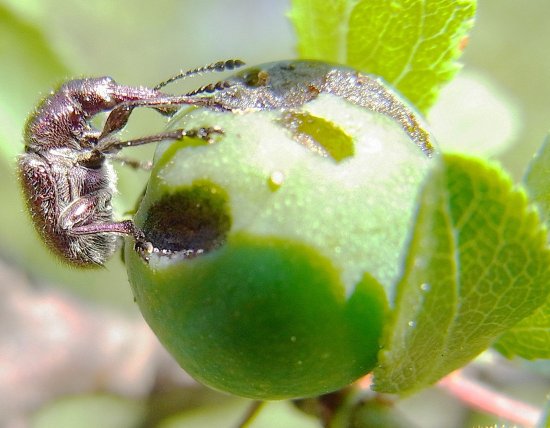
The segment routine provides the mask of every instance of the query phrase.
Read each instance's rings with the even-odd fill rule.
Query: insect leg
[[[178,140],[184,137],[196,137],[211,143],[212,138],[212,134],[221,134],[224,132],[218,128],[208,127],[206,128],[201,128],[185,130],[186,129],[178,129],[130,140],[122,141],[108,139],[103,142],[100,142],[93,152],[104,154],[115,153],[124,148],[131,147],[168,140]]]
[[[115,221],[110,222],[92,223],[80,226],[74,227],[70,230],[71,235],[91,235],[99,233],[114,233],[126,235],[132,235],[135,237],[143,237],[143,235],[130,219],[117,222]]]
[[[108,202],[111,196],[109,192],[103,191],[97,191],[85,196],[80,197],[71,203],[59,216],[59,227],[71,235],[91,235],[99,233],[114,233],[134,236],[137,241],[144,241],[144,234],[134,224],[131,220],[114,221],[98,218]]]
[[[122,148],[136,146],[161,141],[173,139],[179,139],[185,136],[190,137],[197,137],[211,143],[211,134],[216,133],[222,133],[222,131],[215,128],[200,128],[198,129],[185,130],[180,129],[175,133],[164,133],[138,139],[120,142],[113,142],[109,143],[108,148],[114,146],[116,150],[121,150]],[[137,170],[151,170],[153,165],[152,161],[143,161],[118,155],[110,156],[110,159]]]
[[[66,207],[60,212],[57,224],[59,228],[70,233],[91,226],[93,227],[96,222],[101,223],[109,218],[104,215],[110,216],[110,211],[109,204],[111,197],[111,193],[109,190],[101,189],[79,197],[75,199]],[[93,233],[93,229],[91,231],[87,233]]]
[[[146,253],[151,253],[153,249],[152,243],[146,240],[145,235],[142,230],[137,227],[132,220],[117,221],[99,223],[95,223],[76,227],[71,230],[71,235],[93,235],[99,233],[115,233],[121,235],[126,235],[133,236],[135,243],[135,248],[143,251]]]
[[[106,120],[102,131],[98,139],[100,141],[106,139],[114,133],[121,130],[125,127],[134,108],[141,107],[153,108],[162,113],[170,115],[176,112],[178,107],[186,105],[200,107],[208,107],[214,110],[227,110],[222,107],[210,96],[196,96],[191,95],[173,96],[160,93],[157,98],[134,100],[123,102],[111,110]]]
[[[99,233],[114,233],[122,235],[132,235],[135,241],[135,248],[140,249],[145,252],[148,253],[152,252],[153,246],[150,242],[146,240],[145,236],[142,230],[135,226],[134,222],[130,220],[117,221],[98,223],[94,223],[76,227],[71,230],[71,235],[93,235]]]
[[[130,115],[133,109],[134,108],[126,103],[124,103],[111,110],[106,120],[102,131],[98,139],[100,141],[106,138],[112,134],[124,128],[128,121]]]
[[[143,170],[148,171],[152,169],[152,161],[141,161],[136,159],[130,158],[124,156],[116,155],[109,158],[114,161],[119,162],[120,164],[128,166],[133,169],[138,170]]]

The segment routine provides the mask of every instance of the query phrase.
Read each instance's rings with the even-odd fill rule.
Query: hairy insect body
[[[193,130],[175,129],[124,142],[116,138],[116,133],[124,128],[133,109],[140,107],[152,108],[163,114],[170,115],[182,106],[196,106],[218,111],[275,110],[287,111],[298,108],[322,94],[332,94],[351,103],[383,114],[398,122],[414,143],[429,157],[434,151],[428,134],[420,125],[416,117],[396,95],[377,79],[346,67],[314,61],[282,61],[248,69],[226,80],[205,86],[184,95],[168,95],[159,89],[176,80],[204,72],[230,70],[244,64],[238,60],[228,60],[181,73],[151,88],[119,85],[109,77],[83,79],[69,81],[45,98],[28,120],[25,131],[25,152],[19,157],[19,172],[29,211],[36,227],[46,244],[67,262],[79,266],[100,266],[115,252],[116,234],[134,235],[138,247],[149,250],[151,245],[130,220],[113,221],[111,199],[116,189],[116,179],[110,159],[123,148],[189,136],[199,137],[209,141],[211,134],[223,132],[216,128],[202,128]],[[100,112],[109,112],[100,131],[92,126],[91,119]]]
[[[130,97],[130,93],[126,98],[120,95],[122,89],[128,90],[134,88],[118,86],[110,77],[73,80],[64,84],[55,92],[46,97],[39,105],[27,122],[25,134],[26,149],[40,152],[56,148],[70,148],[74,150],[91,149],[97,141],[100,132],[92,127],[89,121],[93,116],[100,112],[109,110]],[[146,92],[142,91],[139,94],[135,94],[134,99],[141,99],[147,96]]]
[[[55,149],[42,154],[29,153],[19,159],[20,176],[30,213],[37,229],[48,246],[64,259],[81,266],[100,265],[116,250],[116,234],[103,232],[83,234],[78,233],[80,228],[99,223],[104,224],[112,221],[111,197],[115,191],[115,175],[112,167],[107,160],[98,169],[92,169],[75,164],[72,149]]]
[[[158,92],[147,88],[135,88],[118,85],[109,77],[69,81],[61,86],[59,90],[46,97],[27,122],[25,133],[25,152],[19,159],[20,179],[29,210],[36,227],[46,244],[66,261],[79,266],[102,265],[116,249],[116,233],[133,233],[129,222],[114,223],[112,217],[111,199],[116,189],[116,178],[112,165],[102,152],[96,151],[102,132],[91,126],[90,119],[97,113],[109,110],[123,102],[158,97]]]

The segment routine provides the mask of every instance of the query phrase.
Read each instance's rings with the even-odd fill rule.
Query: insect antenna
[[[232,59],[230,60],[220,61],[204,66],[196,68],[191,70],[183,71],[156,85],[153,89],[158,90],[174,81],[201,74],[209,72],[220,72],[228,70],[232,70],[242,66],[246,63],[238,59]]]
[[[185,95],[187,96],[191,96],[203,93],[212,93],[216,91],[225,89],[230,87],[232,85],[227,81],[218,81],[218,82],[205,85],[196,89],[186,93]]]

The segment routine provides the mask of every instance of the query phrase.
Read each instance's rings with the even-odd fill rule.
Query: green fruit
[[[275,399],[314,396],[342,388],[372,370],[376,364],[380,338],[385,319],[388,297],[397,278],[418,189],[432,162],[393,120],[324,93],[299,113],[264,111],[233,113],[196,110],[179,118],[175,126],[185,128],[219,126],[224,131],[210,144],[187,139],[159,147],[152,177],[135,219],[158,251],[145,255],[134,250],[134,242],[127,240],[125,258],[136,301],[148,323],[181,366],[198,380],[217,389],[252,398]],[[310,135],[326,149],[320,152],[297,138],[298,133]]]
[[[382,323],[385,298],[375,282],[368,277],[357,286],[353,295],[346,299],[343,286],[331,262],[307,246],[274,238],[237,235],[230,238],[222,248],[206,256],[187,261],[159,272],[153,272],[137,262],[134,282],[139,284],[136,296],[146,318],[169,350],[189,373],[202,382],[216,388],[252,398],[273,399],[315,395],[337,389],[352,382],[372,368],[375,363]]]

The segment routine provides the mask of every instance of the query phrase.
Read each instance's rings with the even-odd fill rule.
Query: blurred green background
[[[126,0],[67,1],[63,0],[0,0],[0,167],[4,178],[0,184],[2,207],[0,211],[0,257],[37,281],[56,284],[79,296],[138,317],[120,258],[115,256],[103,270],[77,271],[60,263],[40,243],[28,219],[21,200],[14,168],[16,155],[22,151],[22,131],[26,118],[40,98],[61,82],[72,77],[109,75],[118,82],[131,85],[153,85],[179,71],[223,59],[240,58],[251,64],[295,57],[293,31],[285,15],[290,5],[288,1],[252,0],[223,1],[219,0],[166,0],[148,1]],[[480,0],[477,21],[462,59],[464,68],[457,82],[442,94],[441,102],[432,112],[436,136],[443,145],[484,153],[501,161],[516,180],[520,179],[526,165],[546,135],[550,124],[550,2],[546,0],[519,1],[515,0]],[[131,209],[147,178],[147,173],[121,170],[116,207],[119,214]],[[152,112],[140,112],[132,117],[125,137],[143,135],[162,128],[164,121]],[[199,79],[175,85],[169,89],[180,93],[204,82]],[[494,153],[482,149],[486,138],[487,144],[507,148]],[[144,157],[151,156],[152,148],[139,149]],[[472,93],[479,93],[479,102],[472,102]]]

